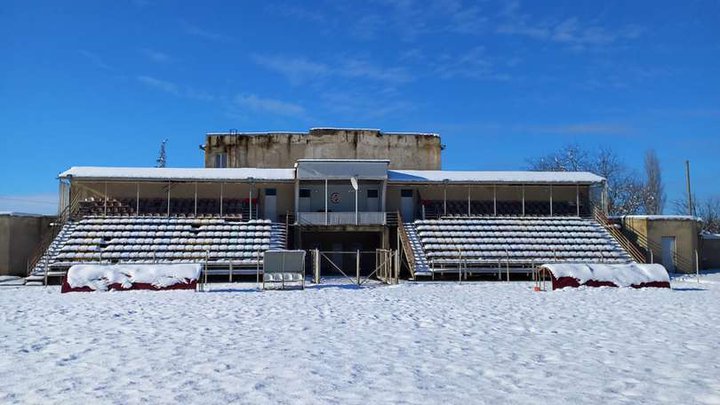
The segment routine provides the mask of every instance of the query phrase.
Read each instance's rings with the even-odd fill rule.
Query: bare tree
[[[698,200],[693,194],[693,213],[702,220],[702,225],[703,231],[714,233],[720,233],[720,196],[715,196],[709,197],[703,200]],[[687,215],[689,211],[688,208],[688,202],[686,198],[682,198],[674,201],[674,210],[677,215]]]
[[[557,152],[538,158],[528,160],[530,170],[545,171],[590,171],[603,177],[607,180],[608,190],[608,210],[611,215],[626,215],[638,213],[642,211],[644,201],[643,197],[644,185],[637,173],[628,169],[613,150],[607,147],[600,148],[595,154],[581,148],[576,144],[571,144],[562,148]]]
[[[586,171],[590,164],[588,153],[576,144],[568,144],[558,151],[539,158],[527,159],[531,170],[540,171]]]
[[[645,159],[645,166],[646,182],[643,194],[643,203],[646,213],[652,215],[662,214],[665,202],[664,186],[662,180],[659,160],[655,151],[651,149],[646,152]]]

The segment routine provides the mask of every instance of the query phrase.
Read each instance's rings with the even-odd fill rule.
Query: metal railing
[[[308,212],[297,212],[296,221],[298,225],[386,225],[386,212]]]
[[[40,242],[33,251],[28,261],[26,270],[27,276],[30,276],[35,268],[43,258],[55,240],[68,222],[73,216],[79,205],[80,198],[78,193],[73,197],[69,203],[58,216],[56,220],[50,224],[50,228],[42,237]],[[45,272],[47,275],[49,264],[49,258],[46,258],[45,263]]]
[[[406,259],[409,268],[414,278],[416,262],[415,253],[410,243],[409,237],[405,228],[401,215],[398,211],[397,215],[398,221],[398,233],[400,240],[403,254]],[[398,246],[398,250],[400,250],[400,246]]]
[[[594,216],[597,222],[599,222],[635,261],[639,263],[646,263],[647,261],[646,257],[637,245],[631,241],[617,228],[615,224],[611,222],[602,210],[595,208],[594,212]]]

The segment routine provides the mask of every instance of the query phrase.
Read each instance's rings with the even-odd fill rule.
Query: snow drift
[[[138,289],[160,290],[177,289],[195,289],[201,270],[201,264],[139,264],[137,265],[74,265],[68,271],[62,286],[62,292],[85,291],[129,290]]]
[[[595,287],[605,286],[616,287],[629,287],[638,288],[649,287],[670,288],[669,276],[665,268],[659,264],[639,264],[635,263],[623,264],[568,263],[560,263],[556,264],[545,264],[540,267],[540,272],[547,272],[551,275],[553,289],[569,287],[577,287],[584,285]]]

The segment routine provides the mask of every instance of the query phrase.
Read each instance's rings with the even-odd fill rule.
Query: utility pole
[[[161,142],[159,156],[156,161],[156,167],[161,168],[165,168],[166,166],[167,161],[166,150],[166,145],[169,139],[165,139]]]
[[[686,160],[686,185],[687,189],[688,209],[688,213],[690,216],[694,216],[694,208],[692,198],[690,178],[690,165],[689,160]]]

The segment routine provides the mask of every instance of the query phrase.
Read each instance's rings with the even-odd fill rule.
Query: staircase
[[[280,223],[271,223],[271,231],[270,250],[282,250],[287,249],[288,231],[286,224]]]
[[[413,278],[420,276],[431,276],[432,273],[425,254],[417,234],[414,224],[410,223],[406,223],[398,228],[404,249],[408,258],[409,264]]]
[[[629,240],[620,230],[619,228],[608,219],[604,212],[596,208],[594,214],[596,221],[601,224],[617,242],[632,258],[632,259],[638,263],[647,263],[646,255],[642,253],[637,245]]]
[[[59,232],[45,250],[36,262],[34,266],[30,269],[28,275],[25,279],[25,285],[32,286],[45,285],[49,277],[63,277],[66,271],[54,271],[49,267],[55,259],[60,250],[76,227],[74,222],[66,222],[61,228]]]

